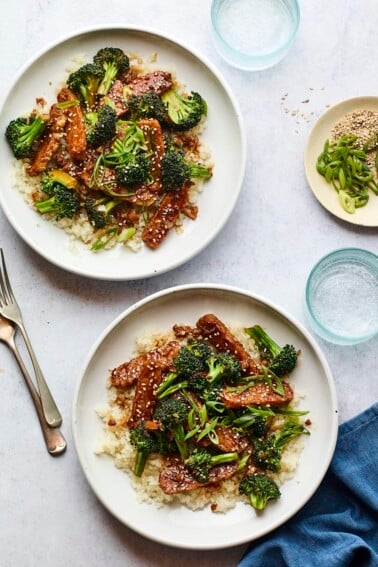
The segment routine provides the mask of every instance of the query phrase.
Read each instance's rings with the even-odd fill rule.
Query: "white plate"
[[[129,26],[124,28],[120,26],[88,30],[61,40],[38,55],[22,69],[4,101],[1,113],[0,128],[2,133],[11,119],[28,113],[34,108],[36,97],[43,97],[50,103],[54,101],[57,88],[67,72],[67,66],[74,56],[81,53],[91,59],[99,48],[110,45],[137,53],[147,62],[152,53],[158,52],[156,68],[175,71],[179,81],[187,86],[188,90],[199,91],[208,103],[207,127],[200,139],[211,149],[211,159],[215,164],[213,178],[208,182],[199,198],[199,215],[196,221],[184,220],[184,234],[178,234],[173,230],[158,250],[152,251],[146,247],[136,254],[121,246],[115,247],[109,251],[95,254],[78,241],[72,241],[65,232],[43,218],[24,202],[21,193],[12,187],[13,161],[11,153],[4,136],[0,136],[0,166],[1,178],[0,203],[8,219],[20,236],[36,251],[49,261],[69,271],[90,277],[109,280],[132,280],[160,274],[181,265],[203,249],[213,240],[229,218],[238,197],[244,175],[246,150],[245,135],[240,112],[232,92],[215,68],[193,49],[184,46],[179,42],[154,31]]]
[[[258,538],[282,524],[303,506],[317,488],[327,469],[334,451],[337,433],[337,403],[332,375],[325,359],[312,337],[288,315],[268,301],[236,288],[207,284],[199,284],[172,288],[150,296],[131,307],[118,317],[104,332],[94,346],[76,387],[73,404],[73,431],[75,444],[81,465],[89,483],[103,505],[123,523],[148,538],[171,546],[199,549],[215,549],[239,544]],[[298,406],[302,409],[309,409],[312,422],[311,436],[305,438],[305,445],[295,477],[282,486],[282,495],[279,501],[269,505],[263,513],[257,514],[251,506],[241,503],[225,514],[214,514],[209,510],[191,511],[183,506],[169,505],[162,508],[139,502],[126,473],[116,468],[112,458],[106,455],[96,456],[93,450],[103,434],[102,423],[94,411],[96,407],[103,406],[107,399],[106,382],[109,370],[131,357],[135,339],[146,331],[153,332],[170,329],[174,323],[194,324],[201,315],[212,312],[228,323],[247,327],[257,323],[265,327],[280,344],[291,343],[302,351],[298,365],[291,378],[291,382],[297,393],[305,395]]]
[[[323,150],[325,141],[330,138],[333,126],[348,113],[358,110],[367,109],[378,112],[378,97],[374,96],[367,96],[363,97],[358,97],[345,100],[333,106],[321,116],[311,129],[306,146],[304,156],[304,162],[306,175],[308,183],[318,201],[330,212],[337,217],[350,223],[363,226],[378,227],[378,198],[371,191],[369,200],[366,206],[356,209],[354,214],[347,213],[342,207],[339,201],[337,192],[333,188],[332,184],[328,183],[323,176],[318,173],[316,167],[317,158]]]

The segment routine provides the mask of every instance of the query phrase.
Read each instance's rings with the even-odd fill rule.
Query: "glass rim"
[[[218,0],[212,0],[211,9],[211,18],[213,30],[219,40],[233,53],[243,57],[244,60],[257,61],[267,60],[274,56],[286,50],[291,44],[297,32],[300,21],[300,7],[297,0],[286,0],[292,4],[294,17],[294,24],[291,32],[287,40],[278,48],[263,55],[252,55],[244,51],[234,48],[230,43],[225,40],[218,27],[217,18],[215,12]],[[285,0],[281,0],[281,2],[285,2]]]
[[[343,256],[344,254],[353,253],[357,254],[359,256],[364,257],[377,263],[377,274],[378,272],[378,255],[368,250],[355,247],[347,247],[345,248],[337,249],[321,257],[312,268],[307,279],[305,293],[306,306],[309,314],[314,323],[319,327],[320,331],[324,333],[324,338],[328,337],[333,338],[339,341],[344,341],[344,344],[352,345],[353,343],[362,342],[372,338],[378,333],[378,326],[373,330],[363,335],[348,336],[335,333],[323,324],[314,313],[310,298],[310,286],[316,273],[322,264],[333,257]]]

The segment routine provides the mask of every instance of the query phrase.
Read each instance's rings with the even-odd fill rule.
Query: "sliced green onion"
[[[125,242],[134,236],[136,232],[136,228],[132,227],[130,227],[122,229],[117,239],[119,243]]]
[[[352,214],[355,212],[355,205],[354,198],[344,191],[340,190],[339,193],[339,200],[343,208],[347,213]]]
[[[366,205],[369,199],[369,196],[367,195],[358,195],[360,196],[353,197],[354,201],[355,208],[359,208],[362,207]]]
[[[119,227],[116,227],[108,229],[102,233],[92,245],[91,249],[96,252],[106,247],[117,235],[119,231]]]
[[[167,388],[159,395],[156,397],[160,400],[163,399],[168,396],[169,396],[178,391],[184,389],[188,386],[188,382],[187,381],[183,381],[173,385]]]
[[[335,141],[330,142],[326,140],[322,153],[317,157],[316,168],[319,174],[325,177],[326,181],[332,185],[338,194],[340,203],[344,210],[350,214],[354,213],[356,209],[365,206],[369,200],[367,192],[370,189],[374,194],[378,195],[378,185],[374,178],[373,172],[371,171],[366,162],[368,157],[367,152],[378,147],[378,131],[364,144],[363,150],[356,147],[357,136],[353,135],[345,135]],[[378,153],[375,159],[375,166],[378,175]]]
[[[218,423],[218,417],[215,417],[209,422],[208,423],[198,436],[198,441],[199,441],[209,434],[210,432],[214,431],[214,430]]]
[[[79,100],[75,99],[71,100],[70,100],[55,104],[55,107],[59,109],[65,109],[73,107],[79,105]]]

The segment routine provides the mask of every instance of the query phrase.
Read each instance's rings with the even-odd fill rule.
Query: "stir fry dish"
[[[295,440],[310,433],[306,426],[311,424],[309,418],[302,424],[301,419],[308,412],[295,410],[294,391],[288,380],[296,366],[299,353],[292,345],[279,346],[260,325],[233,331],[214,314],[204,314],[194,326],[174,325],[172,332],[144,343],[137,356],[112,369],[109,381],[112,398],[110,410],[101,415],[114,441],[98,452],[107,452],[116,458],[116,464],[131,474],[139,483],[139,491],[150,490],[151,499],[156,503],[165,501],[164,496],[184,496],[183,503],[193,508],[214,502],[216,493],[223,493],[223,500],[232,500],[232,506],[237,500],[245,499],[257,510],[263,510],[269,502],[280,498],[279,486],[288,476],[287,463],[290,459],[290,452],[296,453]],[[228,505],[220,506],[219,512],[226,510]],[[211,507],[216,512],[217,503]]]
[[[154,251],[160,246],[171,229],[182,224],[182,215],[195,220],[198,213],[195,197],[201,183],[212,176],[212,166],[202,158],[205,153],[198,137],[207,113],[207,104],[198,92],[186,92],[170,73],[162,70],[147,72],[140,60],[129,57],[121,48],[105,47],[97,52],[90,63],[85,63],[71,73],[57,94],[56,102],[47,110],[45,101],[37,98],[37,107],[27,117],[18,117],[11,121],[6,130],[6,138],[15,157],[23,164],[24,182],[31,184],[30,200],[37,211],[89,245],[93,251],[109,248],[118,243],[127,244],[132,241],[134,251],[143,243]]]

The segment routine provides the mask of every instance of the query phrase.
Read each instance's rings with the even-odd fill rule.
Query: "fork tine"
[[[5,260],[2,248],[0,248],[1,259],[2,263],[2,270],[0,267],[0,283],[2,290],[2,294],[4,299],[3,303],[8,303],[14,300],[14,298],[11,286],[9,280],[6,267]]]
[[[6,291],[4,285],[4,280],[1,265],[0,267],[0,303],[1,305],[6,303]],[[1,248],[0,251],[2,257],[3,259],[3,252]]]

